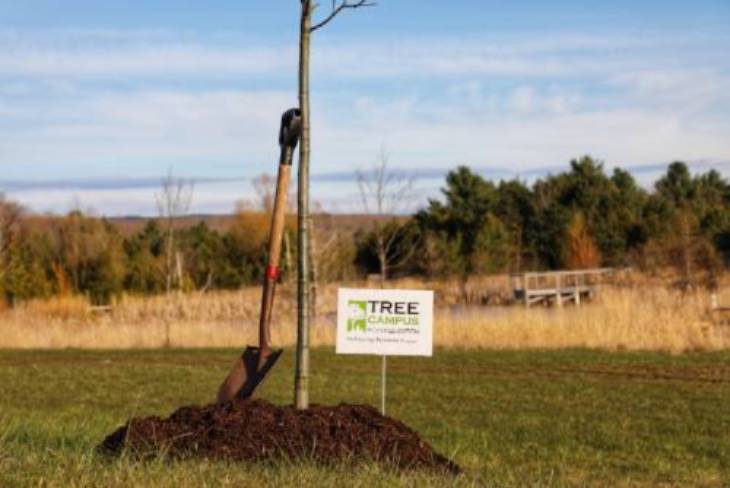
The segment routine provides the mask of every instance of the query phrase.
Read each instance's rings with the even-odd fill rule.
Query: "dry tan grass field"
[[[394,282],[393,288],[435,288],[437,298],[434,342],[437,347],[472,349],[487,348],[496,349],[551,348],[581,347],[608,350],[642,350],[674,352],[720,350],[730,348],[730,327],[709,310],[711,301],[709,292],[702,290],[683,292],[647,278],[639,278],[603,288],[595,300],[577,307],[551,308],[535,307],[527,309],[520,305],[469,307],[455,305],[458,287],[452,283],[423,281],[407,279]],[[94,310],[84,297],[70,296],[31,302],[0,312],[0,348],[93,348],[232,347],[256,342],[260,287],[251,287],[237,291],[146,297],[125,296],[116,301],[108,310]],[[316,346],[333,344],[337,286],[369,286],[361,282],[324,285],[319,292],[318,315],[311,333],[311,344]],[[282,285],[278,292],[273,328],[275,344],[287,346],[294,344],[296,313],[295,289],[290,285]],[[471,287],[506,291],[506,276],[472,281]],[[730,289],[722,286],[717,296],[720,304],[730,305]]]

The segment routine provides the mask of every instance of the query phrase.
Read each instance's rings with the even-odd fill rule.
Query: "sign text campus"
[[[341,354],[410,355],[419,356],[432,356],[433,307],[433,291],[412,290],[350,289],[342,288],[338,292],[337,334],[336,353]]]

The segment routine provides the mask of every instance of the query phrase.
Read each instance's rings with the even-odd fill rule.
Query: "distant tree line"
[[[543,177],[531,185],[517,179],[494,183],[463,166],[448,173],[441,199],[430,200],[427,206],[405,221],[393,218],[379,227],[398,239],[392,255],[411,255],[407,266],[398,269],[401,274],[419,274],[431,277],[456,277],[465,285],[473,275],[533,270],[614,266],[632,266],[648,272],[674,268],[685,285],[705,284],[712,286],[718,272],[730,262],[730,184],[715,170],[693,176],[684,162],[672,163],[650,191],[643,189],[628,171],[617,168],[609,175],[600,161],[587,156],[570,162],[569,171]],[[361,231],[355,235],[358,265],[369,273],[377,273],[380,269],[376,251],[376,236],[373,231]],[[415,247],[418,252],[408,254]]]
[[[464,286],[473,275],[531,270],[607,266],[632,266],[649,271],[673,268],[686,285],[712,285],[718,272],[730,262],[730,184],[715,170],[692,176],[684,163],[674,162],[650,191],[643,190],[629,172],[617,168],[608,176],[602,163],[587,156],[571,162],[568,171],[542,178],[530,185],[518,179],[493,183],[466,167],[458,167],[447,175],[442,198],[430,200],[427,206],[411,216],[370,215],[379,219],[377,227],[363,226],[353,233],[332,232],[317,246],[321,249],[315,259],[321,281],[330,281],[380,273],[384,240],[399,263],[380,278],[417,274],[433,278],[457,278]],[[164,219],[151,219],[135,233],[124,234],[109,220],[74,211],[62,217],[26,216],[19,205],[0,197],[0,295],[6,304],[58,294],[86,294],[93,303],[105,303],[124,292],[144,294],[230,289],[260,283],[265,263],[269,215],[261,210],[239,210],[226,230],[214,230],[203,221],[175,230],[175,264],[178,276],[171,291],[169,237]],[[295,239],[286,239],[283,280],[291,276]],[[293,219],[288,225],[287,234],[294,234]]]
[[[7,303],[59,294],[86,294],[93,303],[108,303],[111,298],[124,292],[143,294],[215,289],[234,289],[260,281],[265,264],[267,217],[263,212],[240,212],[226,233],[212,229],[204,222],[176,229],[176,262],[182,270],[173,290],[169,290],[168,269],[168,235],[163,222],[151,218],[139,232],[126,236],[108,219],[89,216],[77,210],[65,216],[47,219],[17,218],[9,231],[4,233],[7,244],[0,258],[0,291]],[[1,202],[6,207],[10,202]]]

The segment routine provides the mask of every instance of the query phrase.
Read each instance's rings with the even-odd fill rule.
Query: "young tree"
[[[309,209],[310,121],[309,80],[311,34],[324,26],[345,10],[375,5],[375,3],[365,0],[333,0],[330,13],[321,21],[313,23],[313,12],[317,5],[311,0],[300,0],[299,76],[298,83],[298,91],[301,115],[301,136],[299,145],[298,206],[298,225],[299,229],[298,248],[298,315],[297,350],[295,380],[295,404],[297,409],[308,409],[309,348],[310,304],[310,259],[308,226],[310,222]]]
[[[267,213],[271,213],[273,210],[276,191],[277,178],[269,173],[263,173],[252,179],[252,186],[257,197],[257,201],[253,202],[253,207],[258,208]],[[291,192],[291,188],[287,188],[287,206],[286,208],[287,214],[295,212],[296,200]]]
[[[390,271],[402,266],[411,258],[415,249],[415,243],[410,246],[398,246],[408,228],[398,223],[395,215],[406,210],[407,205],[413,200],[413,178],[405,176],[395,171],[390,170],[388,166],[389,158],[386,150],[382,149],[378,154],[376,163],[368,172],[357,170],[357,179],[363,210],[370,218],[370,231],[373,237],[372,243],[379,263],[380,287],[384,287]]]
[[[600,254],[596,245],[588,230],[584,216],[579,212],[575,212],[567,230],[565,250],[565,264],[568,269],[582,269],[595,268],[600,265]]]
[[[178,251],[175,236],[175,220],[185,215],[189,209],[192,202],[193,192],[193,182],[179,178],[175,178],[171,169],[161,182],[161,192],[155,195],[159,215],[164,224],[165,240],[165,273],[166,293],[170,294],[175,279],[178,289],[182,283],[182,254]]]

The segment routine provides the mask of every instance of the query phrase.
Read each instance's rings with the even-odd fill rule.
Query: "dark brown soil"
[[[453,474],[461,472],[459,466],[437,453],[411,429],[402,422],[382,415],[373,407],[366,405],[310,406],[308,410],[299,411],[290,406],[280,407],[261,400],[238,400],[224,405],[194,406],[182,407],[165,419],[158,417],[134,418],[111,434],[100,444],[99,449],[112,455],[118,455],[125,451],[133,456],[143,458],[162,454],[175,459],[197,456],[205,458],[256,462],[286,458],[293,460],[303,459],[325,464],[335,464],[344,462],[377,461],[396,469],[427,469]]]

